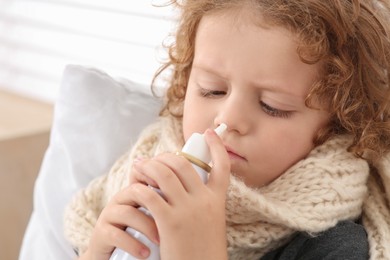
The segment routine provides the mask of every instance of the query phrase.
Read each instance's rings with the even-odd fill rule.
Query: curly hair
[[[154,80],[166,69],[172,69],[169,85],[166,95],[166,102],[160,114],[164,115],[169,114],[182,118],[182,110],[188,81],[194,56],[197,27],[204,15],[228,9],[242,9],[251,10],[253,17],[263,17],[260,23],[266,21],[268,25],[285,27],[297,35],[299,41],[298,54],[302,61],[309,64],[321,62],[321,77],[312,87],[305,104],[310,108],[312,99],[316,98],[326,105],[331,116],[330,123],[317,133],[314,144],[319,145],[334,135],[347,134],[354,138],[349,150],[358,156],[374,161],[390,151],[390,122],[389,118],[390,102],[390,4],[388,0],[232,0],[183,0],[170,2],[180,8],[181,14],[174,42],[168,46],[169,59],[156,73]]]

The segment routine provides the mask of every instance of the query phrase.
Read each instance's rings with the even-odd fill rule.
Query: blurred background
[[[143,84],[150,85],[153,74],[167,55],[161,44],[171,40],[169,36],[173,30],[175,21],[175,11],[170,7],[162,7],[167,0],[0,0],[0,231],[0,259],[17,259],[21,242],[32,208],[34,182],[38,173],[44,153],[48,145],[53,112],[63,71],[67,64],[77,64],[100,69],[115,77],[124,77]]]

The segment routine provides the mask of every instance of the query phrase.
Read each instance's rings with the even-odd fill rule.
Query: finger
[[[131,235],[129,233],[122,229],[120,229],[114,226],[109,226],[104,230],[102,235],[111,243],[113,247],[117,247],[129,253],[134,256],[139,258],[142,259],[146,258],[150,253],[150,251],[148,247],[136,239]]]
[[[144,207],[149,209],[150,205],[161,208],[166,204],[167,204],[163,197],[158,193],[157,193],[153,187],[140,183],[134,183],[125,188],[116,194],[113,198],[108,204],[118,204],[130,206],[135,207]]]
[[[148,209],[153,216],[157,214],[163,215],[167,215],[171,207],[169,203],[153,189],[151,187],[136,183],[131,186],[132,191],[131,193],[131,197],[132,195],[131,201],[133,201],[144,208]]]
[[[130,227],[138,231],[143,234],[156,244],[159,242],[157,228],[155,222],[152,217],[149,216],[142,211],[137,208],[125,205],[120,205],[117,204],[110,206],[109,211],[105,216],[106,221],[112,225],[116,226],[120,228],[124,229],[124,227]]]
[[[176,169],[172,169],[170,163],[166,162],[167,159],[162,156],[158,158],[137,164],[134,166],[137,171],[151,179],[156,183],[155,187],[160,189],[163,194],[167,202],[173,206],[175,199],[185,196],[186,191],[177,174]],[[171,159],[178,156],[172,156],[171,154]]]
[[[182,156],[179,156],[175,154],[169,153],[165,153],[154,158],[164,164],[171,169],[171,170],[176,176],[185,190],[190,193],[198,189],[199,185],[203,185],[203,183],[197,172],[195,171],[193,166],[187,159]]]
[[[207,185],[212,189],[218,191],[222,192],[224,195],[226,192],[229,184],[230,176],[230,161],[229,156],[224,146],[222,141],[218,135],[217,135],[213,130],[209,129],[205,131],[204,137],[209,147],[212,159],[213,165]]]
[[[142,163],[139,161],[138,161],[134,163],[132,169],[129,179],[129,185],[139,182],[139,183],[143,183],[149,185],[153,187],[158,187],[158,184],[151,178],[139,171],[136,166]]]

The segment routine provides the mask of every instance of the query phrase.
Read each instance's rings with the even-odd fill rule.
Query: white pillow
[[[124,79],[115,79],[103,72],[96,69],[73,65],[68,65],[64,71],[60,89],[59,97],[55,105],[54,116],[49,146],[46,152],[34,189],[34,209],[24,237],[19,259],[39,260],[46,259],[73,259],[75,255],[71,247],[66,241],[63,235],[63,209],[75,192],[86,185],[92,178],[106,173],[118,157],[131,147],[141,130],[148,124],[157,117],[162,102],[151,95],[149,87]]]

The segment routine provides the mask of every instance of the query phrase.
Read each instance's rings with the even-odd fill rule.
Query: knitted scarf
[[[258,189],[249,188],[238,178],[232,174],[226,202],[228,251],[230,259],[258,259],[269,251],[286,243],[297,232],[302,231],[315,235],[334,226],[340,221],[349,219],[353,220],[362,215],[364,225],[368,233],[371,259],[390,259],[390,223],[389,205],[390,183],[390,157],[386,158],[371,170],[365,160],[357,158],[346,150],[350,142],[350,138],[343,136],[332,139],[314,149],[307,157],[297,163],[269,185]],[[86,249],[95,223],[102,209],[114,194],[127,185],[133,158],[152,157],[163,152],[175,152],[183,146],[183,140],[180,121],[171,117],[165,117],[146,129],[130,152],[116,162],[109,174],[95,180],[85,189],[77,194],[67,208],[65,216],[65,234],[72,244],[82,252]]]

